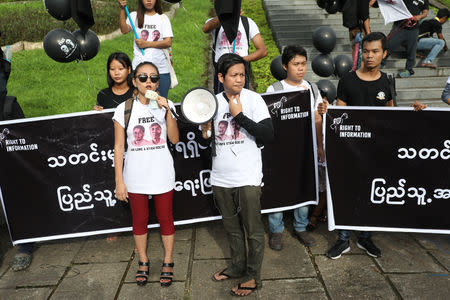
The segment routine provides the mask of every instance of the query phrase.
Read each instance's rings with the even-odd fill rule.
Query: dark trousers
[[[388,52],[388,56],[400,46],[404,43],[406,50],[407,57],[406,64],[405,68],[408,70],[412,70],[414,66],[415,62],[417,42],[419,30],[418,28],[412,29],[406,29],[402,28],[400,29],[395,25],[391,31],[397,31],[393,33],[387,44]]]
[[[213,186],[213,192],[216,203],[222,215],[222,219],[225,230],[226,230],[231,252],[231,267],[225,272],[232,277],[238,277],[245,276],[244,282],[254,278],[259,288],[261,285],[260,273],[264,252],[264,230],[261,215],[260,197],[261,195],[261,187],[257,186],[247,186],[232,188],[228,188]],[[247,240],[248,249],[245,245]]]

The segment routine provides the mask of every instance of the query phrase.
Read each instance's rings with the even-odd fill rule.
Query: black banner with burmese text
[[[436,109],[428,108],[423,111],[415,112],[410,108],[334,107],[328,109],[325,126],[328,181],[328,201],[329,229],[368,230],[443,233],[450,234],[450,218],[446,215],[450,209],[450,136],[448,128],[450,109]]]
[[[131,231],[131,217],[129,205],[116,199],[114,193],[114,138],[112,114],[110,110],[102,112],[88,112],[4,122],[0,122],[0,182],[2,203],[12,239],[14,244],[125,231]],[[286,210],[316,202],[317,196],[315,187],[317,179],[314,158],[313,124],[308,92],[269,94],[263,96],[268,105],[277,134],[276,141],[263,149],[264,178],[262,204],[263,212]],[[201,133],[197,126],[179,122],[180,140],[172,149],[176,174],[173,212],[176,225],[220,219],[213,201],[210,181],[210,148],[200,145]],[[158,226],[154,212],[153,201],[149,201],[150,209],[150,227]]]

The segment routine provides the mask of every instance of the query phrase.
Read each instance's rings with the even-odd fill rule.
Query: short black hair
[[[243,64],[245,68],[246,65],[244,59],[240,56],[236,54],[228,53],[222,55],[219,59],[217,63],[217,69],[219,74],[220,72],[224,78],[227,73],[229,68],[230,68],[235,65],[239,64]]]
[[[444,17],[445,17],[449,18],[450,16],[450,12],[448,8],[440,8],[438,12],[436,16],[438,16],[436,17],[440,19]]]
[[[381,32],[371,32],[371,33],[365,36],[362,41],[362,45],[364,48],[364,45],[366,42],[381,41],[383,51],[387,50],[387,39],[385,34]]]
[[[303,56],[307,61],[307,52],[303,47],[296,45],[288,45],[283,49],[282,56],[282,64],[286,66],[287,66],[290,61],[297,55]]]
[[[114,81],[111,77],[109,70],[110,70],[110,66],[113,60],[116,60],[120,62],[124,68],[132,68],[131,65],[132,67],[131,61],[127,54],[126,54],[122,52],[115,52],[109,55],[107,62],[107,81],[108,85],[110,88],[114,85]],[[127,81],[129,86],[132,87],[131,76],[128,76]]]

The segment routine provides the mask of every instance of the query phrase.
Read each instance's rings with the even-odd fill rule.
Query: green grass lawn
[[[42,49],[14,53],[12,61],[12,70],[8,85],[8,94],[17,97],[27,117],[32,117],[82,111],[90,110],[95,103],[98,90],[107,86],[106,79],[106,61],[110,53],[117,51],[123,51],[132,57],[132,45],[133,35],[130,33],[101,43],[100,52],[92,60],[84,62],[58,63],[49,58]],[[169,91],[169,98],[177,103],[187,90],[196,86],[204,86],[206,79],[205,72],[208,58],[205,50],[208,46],[208,36],[196,29],[194,23],[202,25],[212,6],[211,2],[203,0],[190,0],[184,3],[189,15],[181,7],[171,21],[174,34],[173,47],[173,54],[174,66],[180,85],[174,89]]]

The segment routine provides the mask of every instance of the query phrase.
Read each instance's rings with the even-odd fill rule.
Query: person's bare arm
[[[118,0],[120,9],[119,14],[119,24],[121,32],[121,33],[125,34],[131,31],[131,26],[126,23],[126,13],[124,8],[127,3],[127,1],[125,0]]]
[[[426,9],[422,11],[421,14],[413,16],[413,18],[417,21],[419,21],[427,17],[428,13],[428,10]]]
[[[213,30],[219,28],[221,24],[220,23],[219,19],[217,16],[208,21],[203,25],[202,29],[204,33],[209,33]]]
[[[115,177],[116,189],[115,191],[117,199],[123,201],[128,202],[127,197],[128,199],[128,192],[126,186],[124,182],[122,173],[123,171],[124,144],[125,142],[125,129],[116,121],[114,121],[114,134],[115,138],[114,147],[114,155]]]
[[[142,49],[147,48],[155,48],[164,49],[168,48],[172,46],[172,37],[167,37],[160,41],[146,41],[142,39],[136,39],[135,41],[138,47]]]
[[[258,60],[266,56],[267,56],[267,50],[264,42],[261,35],[259,33],[253,37],[252,41],[256,49],[254,52],[242,58],[246,61],[250,62]]]

